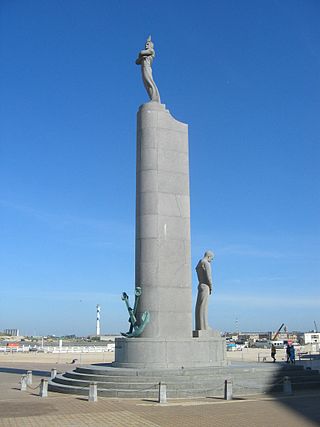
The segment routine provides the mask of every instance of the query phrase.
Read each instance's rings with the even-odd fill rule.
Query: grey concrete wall
[[[188,126],[174,119],[164,105],[151,102],[141,106],[137,115],[137,156],[136,227],[136,261],[135,278],[136,286],[141,286],[142,294],[139,305],[138,316],[145,311],[150,311],[150,321],[141,336],[147,338],[180,338],[192,336],[192,304],[190,238],[190,206],[189,183]]]

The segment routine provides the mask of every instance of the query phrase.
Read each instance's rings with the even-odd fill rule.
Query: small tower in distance
[[[100,312],[101,308],[99,304],[97,304],[96,309],[97,310],[96,313],[96,336],[100,336]]]

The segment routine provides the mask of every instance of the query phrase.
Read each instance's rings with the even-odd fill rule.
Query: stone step
[[[319,389],[320,391],[320,381],[316,382],[307,382],[309,383],[302,382],[292,383],[292,387],[293,393],[296,391],[311,390],[315,390]],[[274,393],[281,393],[283,390],[283,385],[281,384],[277,384],[272,386],[267,390],[267,393],[273,394]]]
[[[224,380],[217,381],[213,382],[212,380],[208,379],[205,381],[201,379],[201,380],[191,382],[175,382],[173,378],[169,381],[161,381],[167,385],[167,390],[201,389],[205,390],[218,387],[222,388],[224,384]],[[151,388],[158,387],[160,381],[150,382],[151,381],[145,382],[109,382],[99,381],[97,383],[99,388],[108,389],[133,389],[138,390]],[[87,381],[79,379],[71,379],[64,376],[58,376],[52,381],[55,383],[79,387],[89,387],[89,384],[93,381]]]
[[[129,382],[132,384],[145,382],[152,383],[159,383],[159,381],[166,383],[179,383],[183,384],[194,383],[202,383],[200,382],[211,383],[223,382],[227,378],[232,378],[235,382],[243,380],[243,373],[234,375],[230,372],[224,375],[204,376],[173,376],[169,377],[165,376],[160,376],[156,377],[146,376],[133,377],[115,376],[91,375],[72,372],[67,372],[62,376],[70,381],[75,380],[91,382],[92,381],[117,384],[125,384]],[[290,372],[279,377],[279,381],[284,376],[288,376],[293,381],[320,381],[320,376],[311,371],[304,371],[297,373]],[[260,380],[265,382],[274,383],[274,375],[267,374],[263,376],[260,372]],[[257,381],[257,374],[251,373],[245,375],[246,381],[248,382],[253,381]]]
[[[299,365],[290,365],[280,362],[278,363],[252,363],[248,364],[244,363],[235,363],[225,367],[211,367],[189,368],[169,369],[171,368],[163,369],[144,369],[122,368],[118,368],[114,367],[110,364],[97,364],[86,366],[82,366],[76,367],[75,371],[83,373],[93,373],[100,375],[131,376],[152,376],[163,375],[165,371],[169,375],[194,375],[195,373],[198,375],[207,375],[211,373],[216,374],[220,372],[223,373],[230,370],[245,372],[258,370],[259,372],[268,371],[274,371],[274,369],[279,367],[283,370],[300,371],[304,370],[303,366]]]
[[[232,379],[234,395],[245,396],[245,395],[270,392],[275,393],[282,392],[284,376],[288,376],[291,381],[293,390],[320,388],[320,376],[318,371],[304,370],[303,367],[284,364],[271,364],[267,365],[258,364],[229,366],[222,368],[208,368],[148,370],[121,368],[113,368],[109,366],[94,365],[77,367],[74,371],[61,374],[49,382],[49,390],[65,393],[88,394],[88,389],[90,382],[94,381],[98,383],[98,395],[112,397],[157,398],[159,383],[160,381],[166,384],[168,398],[187,397],[197,397],[222,396],[223,392],[225,379]]]
[[[162,378],[162,382],[166,384],[168,390],[172,391],[195,390],[210,390],[224,387],[224,378],[214,378],[200,379],[185,382],[175,381],[175,377],[165,381]],[[258,383],[257,378],[245,378],[233,378],[233,387],[235,391],[237,388],[244,389],[260,389],[260,391],[264,391],[270,389],[282,387],[282,378],[276,384],[273,378],[268,377],[266,378],[260,378]],[[103,381],[102,377],[100,382],[98,380],[98,388],[100,389],[133,390],[137,391],[146,389],[157,388],[160,381],[150,381],[130,382],[128,378],[126,382]],[[90,380],[78,378],[79,379],[69,378],[64,375],[58,375],[53,381],[53,383],[77,387],[87,388],[92,380],[92,378],[88,379]],[[306,377],[290,378],[293,388],[297,384],[300,388],[302,383],[305,388],[320,386],[320,378],[316,376],[304,376]]]
[[[98,366],[93,365],[88,367],[78,367],[73,371],[75,372],[87,374],[103,375],[132,377],[143,376],[161,376],[165,375],[169,376],[174,375],[182,375],[180,376],[189,375],[207,375],[214,372],[215,374],[221,372],[221,373],[225,372],[225,368],[208,368],[206,369],[202,368],[186,369],[171,369],[155,370],[122,368],[118,368]]]
[[[275,366],[271,364],[267,368],[261,365],[248,369],[231,366],[227,368],[190,369],[178,370],[134,370],[127,368],[108,368],[91,366],[89,367],[78,367],[68,375],[76,375],[81,374],[86,375],[90,378],[95,375],[97,382],[101,376],[106,378],[116,377],[118,382],[130,377],[130,381],[140,381],[141,377],[145,378],[145,377],[154,379],[175,377],[176,378],[185,378],[191,380],[195,378],[201,377],[205,378],[213,375],[227,378],[231,375],[234,376],[251,375],[249,374],[256,375],[258,374],[263,376],[268,375],[274,375],[279,366]],[[281,365],[281,372],[285,375],[289,374],[304,375],[306,371],[300,366],[287,367],[286,365]],[[308,371],[313,373],[309,375],[315,375],[315,371]]]
[[[129,381],[132,383],[147,382],[145,381],[157,383],[160,381],[165,382],[172,382],[174,378],[174,382],[188,383],[191,381],[206,381],[213,378],[223,380],[229,377],[231,375],[217,375],[211,376],[207,375],[203,376],[196,375],[190,376],[160,376],[142,376],[132,377],[104,375],[85,374],[73,372],[68,372],[63,375],[67,378],[78,380],[111,382],[120,383],[125,383]]]
[[[112,389],[98,388],[98,395],[104,397],[141,398],[151,398],[156,399],[158,396],[158,386],[159,385],[141,389]],[[49,383],[49,391],[53,391],[63,393],[86,395],[88,395],[88,387],[72,386],[64,384],[53,383],[51,380]],[[169,390],[167,390],[167,398],[190,397],[200,397],[204,396],[204,390],[202,389]],[[217,393],[217,389],[208,390],[205,394],[208,395],[212,394],[213,392]],[[222,395],[223,388],[221,388],[219,395]]]
[[[140,389],[117,389],[119,388],[107,389],[98,387],[98,395],[104,397],[133,398],[149,398],[158,399],[158,386],[154,386]],[[167,398],[212,397],[223,397],[223,386],[220,387],[214,387],[205,389],[201,388],[189,388],[177,390],[173,390],[167,389]],[[233,396],[241,396],[265,393],[283,393],[283,386],[280,384],[274,386],[267,390],[263,387],[256,387],[244,386],[233,384]],[[74,386],[63,384],[58,384],[50,382],[49,385],[49,390],[64,393],[88,395],[88,387]],[[292,385],[293,393],[296,391],[310,389],[320,389],[320,383],[315,383],[306,385],[304,382]]]
[[[158,386],[156,386],[138,390],[134,389],[110,389],[98,388],[98,395],[104,397],[133,398],[139,399],[142,398],[149,398],[158,399]],[[180,398],[203,397],[223,397],[223,386],[220,387],[215,387],[206,389],[200,388],[189,388],[178,390],[167,390],[167,398]],[[57,392],[75,394],[88,395],[88,387],[73,386],[62,384],[52,383],[50,380],[49,385],[49,391],[53,391]],[[244,393],[250,394],[263,393],[263,389],[251,388],[244,390]],[[243,395],[243,389],[235,390],[236,395]]]

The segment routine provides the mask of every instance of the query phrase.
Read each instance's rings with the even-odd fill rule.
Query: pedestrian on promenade
[[[286,349],[286,351],[287,361],[285,362],[290,363],[290,344],[288,343]]]
[[[275,358],[276,354],[276,349],[274,344],[272,344],[271,349],[271,357],[273,360],[273,362],[276,362],[276,356]]]
[[[293,364],[295,364],[295,349],[293,345],[291,343],[290,348],[290,362]]]

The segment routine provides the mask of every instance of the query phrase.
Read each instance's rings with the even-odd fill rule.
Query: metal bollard
[[[225,380],[224,389],[224,399],[227,400],[232,400],[233,398],[232,384],[232,380],[228,379]]]
[[[54,379],[57,375],[57,369],[53,368],[52,370],[51,368],[51,379]]]
[[[25,374],[21,376],[20,385],[20,390],[22,391],[26,391],[27,389],[27,375]]]
[[[89,386],[89,392],[88,401],[91,402],[96,402],[98,400],[97,391],[97,382],[91,382]]]
[[[158,402],[162,404],[167,403],[166,388],[166,384],[159,382],[159,393]]]
[[[32,385],[32,371],[30,370],[28,371],[27,372],[27,385]]]
[[[48,397],[48,380],[46,379],[41,379],[40,387],[39,396],[45,398],[43,397]]]
[[[286,395],[291,395],[293,394],[291,381],[289,377],[287,376],[286,375],[283,379],[283,393]]]

